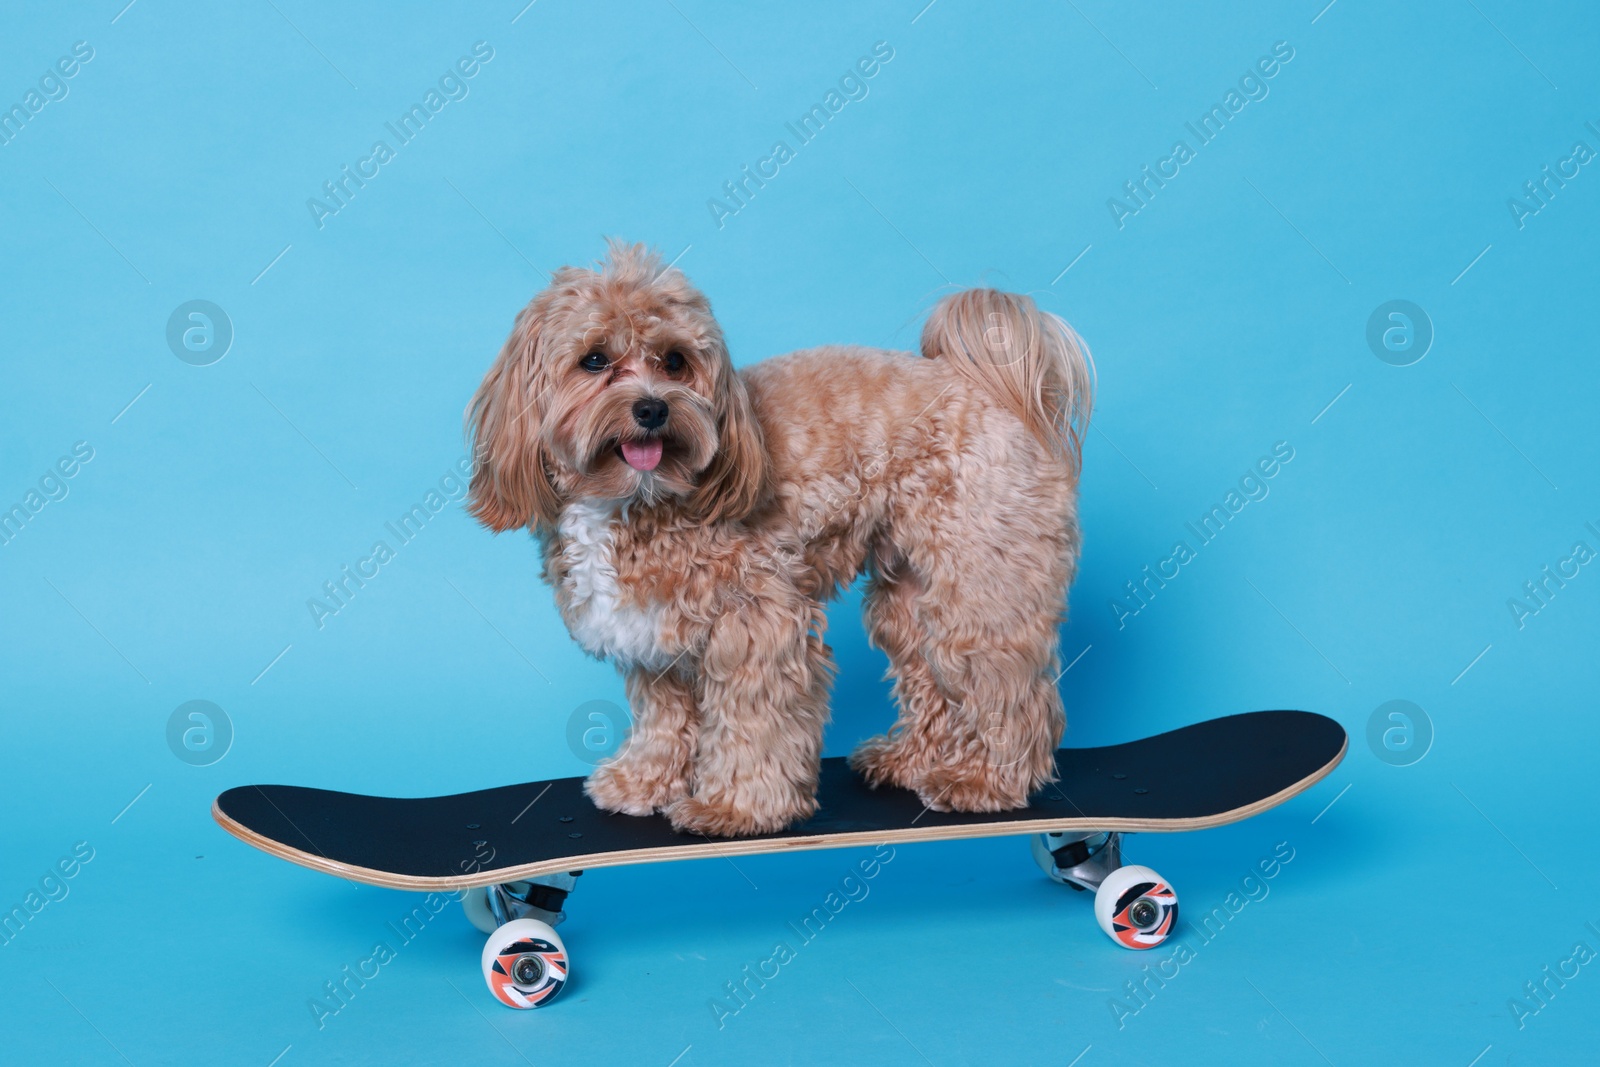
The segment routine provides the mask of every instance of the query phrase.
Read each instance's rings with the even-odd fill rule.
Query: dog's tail
[[[1026,428],[1049,449],[1063,455],[1075,473],[1079,469],[1082,441],[1090,416],[1094,383],[1093,366],[1087,347],[1069,325],[1058,316],[1038,309],[1031,297],[988,289],[970,289],[947,296],[936,305],[921,334],[921,352],[926,358],[946,361],[971,385],[986,392],[1017,416]]]

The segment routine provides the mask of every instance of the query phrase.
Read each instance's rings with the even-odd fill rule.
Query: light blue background
[[[1598,566],[1587,566],[1519,629],[1506,602],[1580,540],[1600,550],[1594,304],[1600,175],[1591,163],[1519,230],[1506,201],[1581,140],[1600,150],[1599,23],[1586,4],[1481,0],[1125,6],[1106,2],[720,5],[701,1],[336,9],[294,0],[217,5],[103,1],[10,9],[0,47],[0,103],[11,104],[80,39],[95,56],[1,153],[0,503],[9,508],[78,440],[95,455],[0,553],[1,907],[10,908],[79,840],[96,855],[0,954],[0,1006],[8,1062],[283,1064],[403,1062],[1302,1064],[1589,1063],[1600,1026],[1600,970],[1587,966],[1520,1028],[1507,1002],[1583,942],[1599,951],[1595,800]],[[564,739],[573,708],[622,696],[612,669],[582,657],[561,628],[525,535],[490,536],[452,505],[319,630],[305,606],[462,456],[461,411],[518,310],[556,266],[597,257],[605,234],[656,244],[710,294],[739,363],[826,341],[912,346],[924,312],[950,283],[1022,289],[1074,323],[1095,350],[1101,389],[1082,482],[1086,547],[1063,640],[1069,744],[1108,743],[1243,709],[1299,706],[1337,716],[1353,737],[1348,760],[1326,783],[1271,813],[1224,830],[1131,839],[1128,853],[1174,878],[1192,917],[1214,908],[1281,841],[1296,858],[1121,1029],[1109,1003],[1153,958],[1116,949],[1093,925],[1088,899],[1045,882],[1018,839],[906,847],[796,960],[720,1029],[709,1005],[865,854],[843,851],[590,872],[571,904],[575,981],[553,1010],[513,1014],[490,1001],[476,973],[480,940],[452,907],[319,1031],[306,1004],[421,898],[342,883],[248,850],[211,823],[209,798],[228,785],[269,780],[418,795],[584,771]],[[720,230],[706,204],[880,40],[895,50],[869,87]],[[481,39],[495,58],[322,229],[304,205]],[[1106,204],[1281,40],[1295,58],[1121,230]],[[1295,459],[1120,630],[1110,602],[1281,440]],[[850,597],[831,616],[840,672],[828,748],[840,754],[892,714]],[[192,698],[223,706],[237,734],[225,759],[197,769],[167,749],[167,717]],[[1419,303],[1437,334],[1425,359],[1395,368],[1367,348],[1367,316],[1391,298]],[[237,335],[221,362],[196,368],[167,349],[167,317],[191,298],[223,306]],[[1421,762],[1397,768],[1367,746],[1368,716],[1393,698],[1424,708],[1435,737]]]

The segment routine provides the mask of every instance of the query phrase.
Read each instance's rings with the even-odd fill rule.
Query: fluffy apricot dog
[[[832,662],[824,637],[824,602],[866,571],[866,627],[890,661],[899,718],[887,733],[862,743],[850,761],[870,784],[904,786],[934,810],[993,811],[1019,807],[1051,777],[1065,717],[1057,688],[1059,628],[1079,549],[1076,501],[1080,446],[1090,407],[1091,374],[1086,351],[1068,326],[1026,297],[981,288],[951,294],[936,305],[921,336],[921,356],[857,346],[825,346],[735,370],[707,298],[648,249],[614,243],[597,269],[563,268],[521,313],[467,412],[477,463],[470,490],[471,513],[496,532],[529,526],[543,549],[544,578],[575,641],[622,670],[635,725],[623,748],[590,775],[586,792],[603,809],[636,815],[663,812],[679,830],[724,837],[777,831],[813,813]]]

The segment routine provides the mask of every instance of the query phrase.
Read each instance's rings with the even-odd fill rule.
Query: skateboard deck
[[[556,873],[648,862],[960,838],[1069,832],[1172,832],[1221,826],[1265,811],[1308,789],[1338,766],[1348,746],[1345,730],[1331,718],[1303,711],[1260,711],[1204,721],[1155,736],[1111,746],[1061,749],[1056,754],[1058,781],[1039,790],[1024,809],[995,813],[946,813],[928,810],[914,793],[896,788],[870,789],[839,757],[822,760],[817,813],[783,832],[745,838],[715,839],[675,832],[662,815],[640,817],[600,812],[582,792],[583,778],[562,778],[429,798],[389,798],[286,785],[246,785],[224,791],[213,803],[213,816],[224,829],[258,849],[307,867],[363,883],[419,891],[456,890],[518,881]]]

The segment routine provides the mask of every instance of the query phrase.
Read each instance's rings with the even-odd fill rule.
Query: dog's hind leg
[[[985,629],[936,627],[928,652],[930,666],[950,692],[950,710],[940,721],[943,728],[926,739],[928,765],[914,787],[927,807],[943,811],[997,811],[1024,807],[1032,791],[1055,777],[1054,754],[1064,727],[1064,710],[1053,679],[1059,669],[1053,617],[1030,620],[1015,618],[1006,624],[987,619]]]
[[[879,567],[868,582],[864,597],[864,617],[870,641],[887,655],[898,716],[889,732],[863,741],[850,756],[850,765],[874,788],[885,784],[919,790],[924,776],[935,765],[936,737],[949,729],[945,721],[951,705],[923,655],[928,635],[916,612],[921,581],[902,559]]]
[[[960,562],[953,560],[938,597],[925,598],[920,615],[929,632],[924,652],[930,670],[950,699],[950,707],[929,739],[931,765],[915,787],[922,801],[934,810],[995,811],[1024,807],[1032,791],[1055,777],[1054,754],[1064,728],[1064,710],[1055,682],[1059,671],[1058,632],[1066,586],[1066,564],[1061,561],[1023,561],[1025,554],[979,558],[963,553]]]
[[[922,631],[921,656],[947,703],[942,715],[928,718],[918,745],[928,765],[914,787],[925,804],[937,810],[994,811],[1024,807],[1031,792],[1055,777],[1054,753],[1064,728],[1064,713],[1056,682],[1059,671],[1059,632],[1079,546],[1071,484],[1048,463],[1020,463],[1004,478],[974,464],[903,512],[895,528],[897,547],[920,578],[914,616]]]

